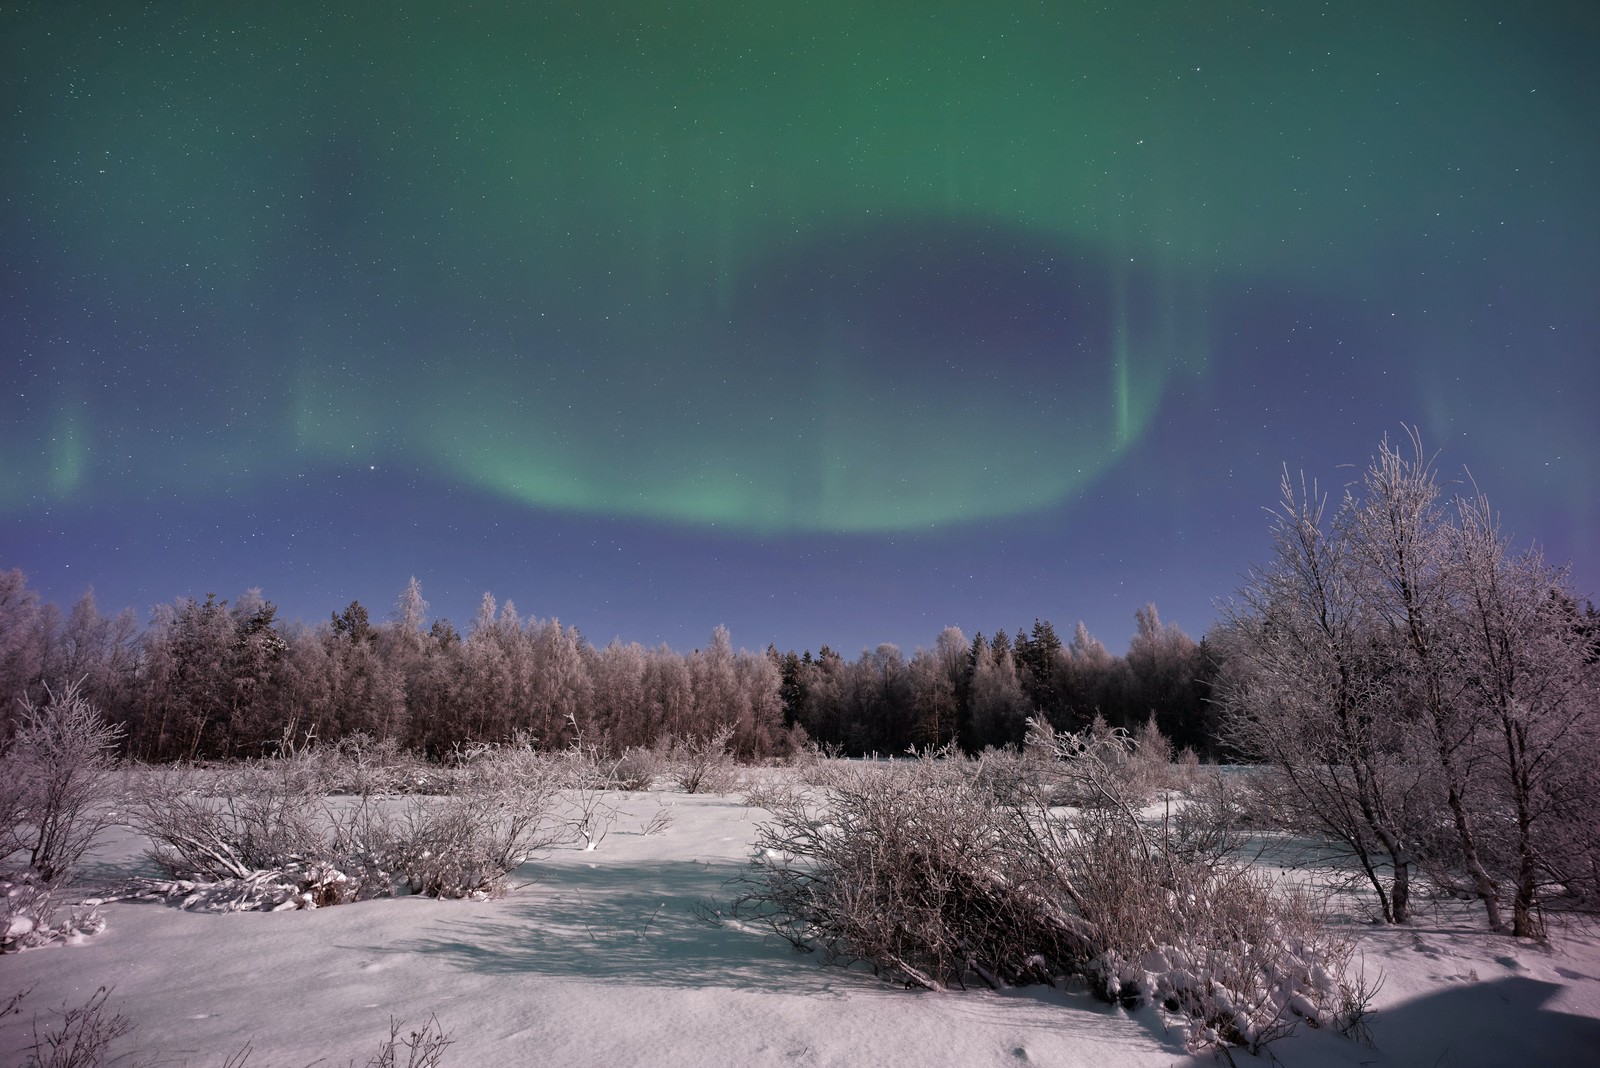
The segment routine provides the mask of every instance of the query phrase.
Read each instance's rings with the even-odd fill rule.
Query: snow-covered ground
[[[162,1065],[218,1066],[249,1043],[251,1067],[365,1064],[395,1016],[416,1027],[434,1014],[454,1038],[445,1065],[652,1066],[793,1065],[970,1066],[1032,1064],[1118,1068],[1196,1063],[1153,1011],[1125,1012],[1075,992],[1038,988],[931,993],[890,988],[869,974],[831,967],[752,927],[706,915],[703,905],[726,899],[763,814],[730,797],[654,793],[609,795],[619,815],[594,851],[565,846],[522,868],[519,885],[504,899],[481,902],[402,897],[311,911],[213,914],[186,912],[151,900],[104,905],[107,930],[78,943],[0,957],[0,1000],[29,987],[22,1014],[0,1022],[0,1065],[23,1063],[33,1014],[86,1001],[100,985],[114,987],[109,1006],[138,1025],[114,1050]],[[1600,1065],[1600,930],[1561,925],[1548,946],[1487,935],[1473,911],[1452,905],[1425,911],[1416,923],[1395,931],[1351,922],[1369,973],[1382,972],[1371,1050],[1337,1035],[1303,1031],[1271,1048],[1291,1068],[1369,1065]],[[106,885],[147,869],[142,838],[121,830],[99,845],[83,878]],[[643,832],[664,806],[672,817],[665,831]]]

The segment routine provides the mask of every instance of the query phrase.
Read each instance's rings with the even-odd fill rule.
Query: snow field
[[[80,943],[0,957],[0,998],[31,987],[22,1015],[0,1022],[0,1065],[23,1064],[32,1014],[85,1002],[101,984],[114,987],[110,1005],[138,1025],[115,1049],[159,1064],[214,1066],[250,1043],[252,1067],[365,1064],[395,1016],[416,1027],[435,1014],[453,1039],[445,1065],[571,1066],[870,1065],[897,1066],[1038,1064],[1111,1068],[1199,1063],[1151,1009],[1129,1014],[1076,992],[1040,987],[933,994],[892,988],[866,973],[830,967],[750,925],[706,915],[705,905],[730,897],[727,881],[742,871],[763,811],[743,806],[740,797],[654,793],[605,795],[617,817],[595,850],[567,844],[522,867],[508,896],[488,901],[396,897],[311,911],[213,914],[187,912],[151,901],[106,904],[107,930]],[[1563,924],[1548,947],[1483,933],[1471,908],[1441,905],[1404,929],[1352,926],[1368,969],[1385,974],[1372,1023],[1375,1051],[1336,1035],[1305,1030],[1271,1048],[1280,1061],[1298,1068],[1365,1065],[1590,1064],[1600,1062],[1600,933]],[[86,863],[86,880],[102,883],[152,871],[142,857],[145,840],[121,829],[107,836]],[[664,831],[641,833],[664,806],[672,816]]]

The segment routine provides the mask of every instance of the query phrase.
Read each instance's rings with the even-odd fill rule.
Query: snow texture
[[[114,1051],[165,1064],[217,1066],[249,1042],[251,1066],[365,1063],[396,1017],[418,1027],[434,1014],[454,1038],[445,1065],[659,1066],[786,1065],[970,1066],[1032,1064],[1126,1068],[1218,1063],[1209,1055],[1191,1057],[1155,1008],[1129,1011],[1051,987],[935,993],[893,988],[862,972],[839,969],[707,908],[744,867],[762,814],[732,797],[654,793],[610,795],[618,820],[597,850],[565,845],[521,867],[507,897],[483,901],[401,896],[313,910],[202,912],[139,899],[100,904],[105,930],[0,958],[0,1000],[32,987],[21,1014],[0,1022],[0,1064],[22,1063],[32,1014],[84,1003],[101,984],[114,987],[107,1006],[137,1024]],[[1488,934],[1470,909],[1440,905],[1402,929],[1350,923],[1366,967],[1384,978],[1370,1025],[1376,1049],[1306,1027],[1271,1048],[1281,1062],[1301,1068],[1422,1065],[1588,1065],[1600,1058],[1600,932],[1557,923],[1550,946]],[[104,887],[151,875],[142,839],[126,831],[110,834],[87,859],[86,881]],[[665,830],[644,833],[662,807],[673,815]],[[1234,1049],[1237,1064],[1255,1060]]]

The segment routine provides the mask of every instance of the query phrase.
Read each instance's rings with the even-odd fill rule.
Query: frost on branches
[[[1002,761],[1000,774],[948,752],[885,766],[865,766],[835,775],[825,788],[771,798],[773,820],[761,826],[736,911],[764,923],[800,949],[819,950],[837,964],[864,963],[887,980],[937,990],[974,979],[991,986],[1076,980],[1105,1001],[1167,1010],[1188,1027],[1191,1045],[1239,1045],[1254,1051],[1301,1023],[1346,1028],[1357,1022],[1368,995],[1359,978],[1350,978],[1350,947],[1327,928],[1318,899],[1306,892],[1282,886],[1209,846],[1220,839],[1191,827],[1148,824],[1135,807],[1141,768],[1131,741],[1119,732],[1063,736],[1036,723],[1028,762]],[[1077,798],[1073,809],[1056,806],[1062,795]]]
[[[58,916],[61,900],[80,860],[113,819],[116,762],[114,751],[120,735],[80,693],[77,682],[53,691],[46,686],[43,704],[22,697],[19,725],[0,758],[0,951],[32,948],[60,941],[74,941],[103,929],[105,923],[91,905],[72,910],[64,920]]]

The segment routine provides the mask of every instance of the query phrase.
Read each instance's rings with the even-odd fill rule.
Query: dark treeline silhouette
[[[732,747],[746,760],[786,755],[810,740],[848,754],[905,752],[908,748],[954,744],[968,751],[1020,743],[1027,718],[1038,715],[1058,729],[1080,729],[1099,715],[1112,727],[1140,728],[1151,716],[1174,745],[1214,756],[1217,744],[1207,696],[1216,671],[1208,646],[1161,622],[1153,605],[1140,610],[1127,655],[1114,656],[1081,625],[1065,645],[1049,622],[1036,620],[1031,629],[967,637],[953,626],[908,657],[888,643],[848,661],[826,646],[816,653],[734,651],[727,629],[718,626],[705,648],[686,653],[616,641],[599,648],[556,619],[525,618],[487,594],[465,634],[443,618],[429,623],[420,585],[413,579],[387,620],[376,623],[358,601],[316,626],[281,622],[273,604],[253,589],[233,601],[185,598],[158,607],[145,627],[129,612],[102,616],[90,591],[66,613],[39,599],[20,570],[0,572],[0,685],[9,737],[21,696],[45,700],[45,687],[81,679],[83,693],[123,730],[128,754],[151,761],[261,755],[290,744],[331,744],[358,734],[438,757],[461,745],[522,741],[552,750],[578,741],[613,752],[732,729]]]
[[[1217,739],[1207,694],[1216,671],[1209,646],[1162,622],[1153,604],[1136,612],[1137,629],[1124,656],[1114,656],[1079,623],[1070,644],[1063,644],[1050,621],[1036,620],[1030,630],[978,632],[970,640],[956,627],[945,628],[931,649],[918,648],[908,660],[894,644],[879,645],[850,663],[825,645],[818,655],[788,653],[780,655],[785,723],[802,727],[808,737],[851,754],[900,752],[910,747],[956,745],[970,752],[1022,743],[1028,718],[1040,717],[1059,730],[1081,730],[1098,715],[1110,726],[1136,730],[1151,717],[1173,745],[1215,756]]]

